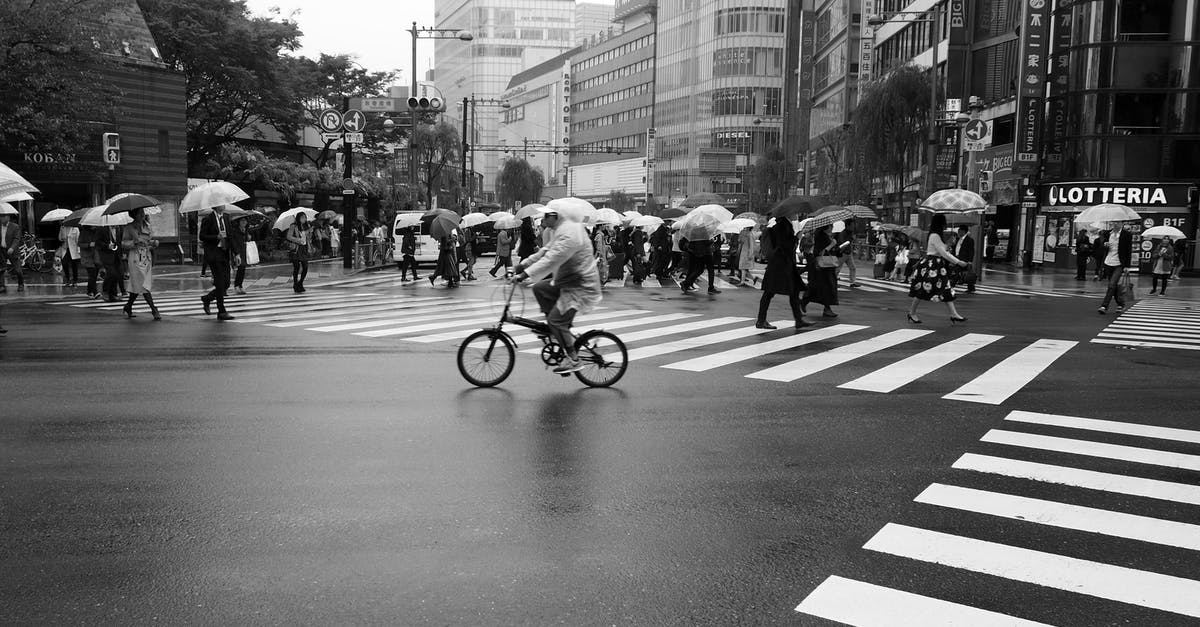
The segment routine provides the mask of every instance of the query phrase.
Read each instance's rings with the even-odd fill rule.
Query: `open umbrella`
[[[919,228],[914,226],[905,226],[900,229],[899,232],[914,240],[919,241],[923,240],[926,234],[926,232]]]
[[[668,208],[660,212],[659,216],[665,220],[676,219],[686,215],[687,212],[683,209],[679,208]]]
[[[682,207],[689,208],[694,208],[709,204],[725,205],[726,200],[719,195],[711,192],[701,192],[687,196],[681,204]]]
[[[11,202],[31,201],[35,199],[27,192],[17,192],[4,196],[0,196],[0,201]]]
[[[72,210],[62,209],[54,209],[49,211],[41,218],[40,222],[54,222],[63,220],[72,214]]]
[[[1141,238],[1159,238],[1182,239],[1186,239],[1186,235],[1178,228],[1164,225],[1159,225],[1146,230],[1141,233]]]
[[[38,192],[39,190],[9,167],[0,162],[0,198],[5,198],[11,195],[21,192]]]
[[[816,196],[795,195],[784,199],[778,202],[771,210],[771,215],[775,217],[783,217],[790,218],[794,216],[806,216],[815,213],[819,208],[829,204],[828,199]]]
[[[339,216],[338,212],[331,210],[324,210],[317,214],[317,218],[320,219],[332,220],[337,218]]]
[[[513,213],[502,211],[498,211],[487,215],[490,221],[497,222],[504,220],[509,219],[514,217]]]
[[[181,202],[179,210],[180,214],[194,212],[221,205],[232,204],[249,198],[248,194],[234,184],[224,181],[215,181],[202,184],[188,192]]]
[[[623,220],[623,216],[612,208],[602,208],[597,211],[596,215],[592,221],[596,224],[613,225],[611,226],[619,225]]]
[[[562,218],[570,221],[582,223],[586,222],[594,216],[598,211],[589,201],[574,197],[560,198],[551,200],[541,211],[544,213],[551,212],[555,212]]]
[[[884,232],[896,231],[900,231],[904,228],[904,226],[892,223],[884,223],[874,227],[878,230]]]
[[[643,216],[639,212],[632,210],[629,210],[622,212],[622,222],[628,223],[637,218]]]
[[[504,230],[518,228],[522,222],[514,217],[508,217],[494,222],[494,229],[500,230]]]
[[[762,215],[755,212],[743,212],[736,215],[734,219],[747,219],[752,220],[758,223],[761,223]]]
[[[276,220],[273,226],[275,230],[286,231],[295,222],[296,216],[302,213],[306,215],[309,221],[313,220],[318,213],[313,209],[301,207],[297,207],[283,212]]]
[[[757,225],[757,221],[745,218],[736,218],[728,222],[721,224],[719,228],[721,233],[737,233],[747,228],[751,228]]]
[[[405,214],[402,214],[398,216],[394,225],[397,229],[414,227],[419,225],[421,221],[421,215],[416,213],[409,213]]]
[[[244,210],[236,207],[226,208],[225,213],[231,216],[231,220],[242,219],[257,222],[266,219],[268,216],[256,210]],[[233,209],[236,209],[239,213],[235,213]]]
[[[0,202],[0,215],[18,215],[18,211],[10,204],[6,202]]]
[[[118,226],[132,223],[133,219],[129,216],[128,212],[112,214],[107,214],[107,205],[103,205],[89,209],[80,222],[80,226],[90,226],[99,227]]]
[[[143,209],[159,205],[159,201],[151,197],[140,194],[130,193],[122,193],[109,198],[106,202],[106,208],[105,213],[109,215],[124,213],[138,209]]]
[[[720,232],[720,227],[723,222],[719,217],[710,213],[694,213],[689,214],[676,223],[681,236],[691,241],[701,241],[711,239]]]
[[[444,209],[437,209],[426,212],[424,218],[431,219],[429,229],[430,236],[437,240],[448,236],[456,230],[461,222],[461,218],[457,213]]]
[[[488,215],[477,212],[473,212],[461,217],[461,227],[473,227],[490,221]]]
[[[933,193],[919,205],[919,209],[939,213],[958,213],[981,212],[987,210],[987,202],[978,193],[957,188],[940,190]]]
[[[664,223],[663,219],[657,216],[640,216],[630,221],[630,226],[637,227],[651,227],[655,228]]]
[[[836,222],[848,219],[853,218],[853,214],[849,211],[840,207],[834,207],[832,210],[819,213],[803,221],[801,227],[805,232],[814,231],[820,228],[832,225]]]
[[[73,226],[77,227],[81,225],[81,220],[94,206],[73,211],[62,221],[62,226]]]
[[[1140,219],[1140,215],[1135,211],[1126,206],[1108,203],[1104,203],[1087,208],[1075,217],[1074,222],[1078,223],[1101,222],[1120,222]]]
[[[877,220],[879,217],[874,210],[866,206],[857,204],[850,205],[846,205],[844,208],[854,214],[855,218],[860,218],[868,220]]]
[[[701,213],[707,214],[717,218],[719,223],[728,222],[734,218],[733,214],[722,206],[715,204],[706,204],[691,210],[682,220],[687,220],[687,216],[690,216]]]
[[[516,212],[515,216],[518,220],[522,220],[527,217],[533,218],[540,216],[540,211],[544,205],[535,203],[527,204],[523,206]]]

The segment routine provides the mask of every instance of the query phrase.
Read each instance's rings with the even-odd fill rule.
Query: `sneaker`
[[[236,294],[240,295],[244,295],[247,293],[246,292],[243,288],[239,287],[235,289]]]
[[[1101,315],[1106,315],[1108,310],[1104,307],[1100,307],[1097,309],[1097,313]]]
[[[861,284],[856,282],[851,282],[849,285],[849,287],[861,287]]]
[[[557,367],[552,371],[556,374],[567,374],[579,371],[583,369],[583,365],[581,361],[577,359],[569,359],[565,360]]]

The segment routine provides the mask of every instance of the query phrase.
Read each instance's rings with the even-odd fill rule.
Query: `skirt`
[[[945,302],[950,302],[956,299],[952,288],[953,270],[948,260],[930,254],[917,263],[912,271],[909,295],[922,300],[929,301],[936,299]]]
[[[825,268],[817,267],[815,263],[810,263],[808,273],[808,283],[805,301],[818,303],[828,307],[839,304],[837,289],[837,268]]]
[[[289,261],[294,262],[301,262],[309,260],[309,249],[307,245],[296,245],[295,249],[289,251]]]
[[[129,251],[127,258],[127,270],[129,275],[128,292],[133,295],[152,292],[152,277],[153,259],[151,251],[147,248],[135,247]]]

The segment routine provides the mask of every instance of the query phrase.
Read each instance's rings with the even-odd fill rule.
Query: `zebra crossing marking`
[[[888,523],[862,547],[874,551],[1039,585],[1070,592],[1200,618],[1200,582],[1182,578],[1023,548],[892,523]]]
[[[983,374],[942,398],[950,400],[957,400],[996,405],[1000,404],[1030,383],[1055,361],[1076,345],[1075,341],[1040,339],[1000,362]]]
[[[408,323],[438,320],[447,320],[454,321],[459,318],[465,318],[480,315],[480,310],[489,306],[486,302],[477,304],[463,305],[456,307],[455,311],[447,312],[441,307],[420,308],[398,313],[394,313],[382,318],[319,326],[305,327],[305,330],[325,333],[334,332],[352,331],[377,327],[385,327]]]
[[[575,322],[588,323],[650,313],[643,310],[615,310],[588,314],[575,317]],[[404,340],[419,343],[432,343],[446,341],[462,340],[464,336],[461,331],[451,331],[442,333],[406,338]],[[576,328],[577,334],[596,328],[601,328],[605,325],[582,325]],[[529,336],[531,340],[536,339],[531,333]]]
[[[813,355],[804,357],[760,371],[746,375],[749,378],[786,382],[791,382],[848,362],[857,358],[907,342],[934,332],[925,330],[902,329],[850,344],[845,345]]]
[[[964,335],[903,359],[883,368],[838,386],[839,388],[886,393],[892,392],[949,365],[955,361],[999,340],[1003,336],[972,333]]]
[[[984,435],[980,441],[1019,447],[1029,448],[1152,465],[1200,471],[1200,456],[1145,448],[1050,436],[992,429]]]
[[[628,350],[627,361],[633,361],[653,357],[740,339],[770,332],[770,329],[762,329],[752,326],[747,326],[705,335],[691,337],[669,342],[641,347]],[[784,326],[792,324],[791,320],[775,321],[773,326]]]
[[[995,612],[837,576],[830,576],[796,607],[795,611],[858,627],[946,627],[959,626],[986,627],[1051,627],[1046,624],[1026,620]]]
[[[1200,487],[1179,483],[1076,468],[972,453],[965,453],[953,464],[952,468],[1100,491],[1200,506]]]
[[[1158,439],[1200,444],[1200,431],[1176,428],[1162,427],[1115,421],[1015,410],[1007,415],[1005,419],[1016,422],[1047,425]]]
[[[1200,308],[1189,305],[1142,300],[1123,312],[1092,339],[1090,343],[1151,348],[1166,348],[1186,350],[1200,350]]]
[[[728,317],[714,319],[700,320],[669,326],[657,328],[621,335],[620,339],[626,344],[646,339],[689,332],[718,326],[722,326],[750,320],[749,318]],[[541,348],[533,348],[520,351],[529,354],[540,354]]]
[[[844,324],[840,324],[831,327],[821,328],[790,336],[732,349],[679,362],[665,365],[664,368],[697,372],[701,372],[785,350],[834,338],[849,333],[870,328],[865,326]]]
[[[263,323],[268,326],[289,327],[310,324],[325,324],[342,321],[358,320],[376,317],[381,317],[398,310],[408,310],[421,306],[436,306],[444,303],[449,298],[429,297],[415,297],[383,302],[377,300],[354,303],[352,315],[345,312],[345,307],[339,309],[295,312],[289,313],[275,313],[263,316],[252,316],[238,317],[239,321],[250,323]],[[474,302],[464,302],[463,307]]]
[[[594,325],[588,326],[583,330],[589,330],[600,328],[607,330],[615,330],[647,325],[695,318],[699,317],[699,314],[675,313],[619,320],[601,325]],[[528,344],[540,342],[540,338],[531,332],[511,334],[512,339],[518,346]]]

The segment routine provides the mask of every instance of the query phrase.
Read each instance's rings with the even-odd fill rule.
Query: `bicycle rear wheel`
[[[601,330],[593,330],[582,335],[576,342],[576,348],[579,359],[583,364],[583,368],[575,373],[578,380],[591,387],[608,387],[618,382],[623,376],[627,368],[628,360],[626,347],[620,339],[612,333]]]
[[[465,380],[478,387],[492,387],[504,381],[512,372],[515,362],[515,345],[509,336],[502,331],[486,329],[471,334],[461,345],[457,355],[458,369]]]
[[[45,271],[46,267],[45,254],[39,250],[32,253],[25,263],[33,272],[41,272]]]

